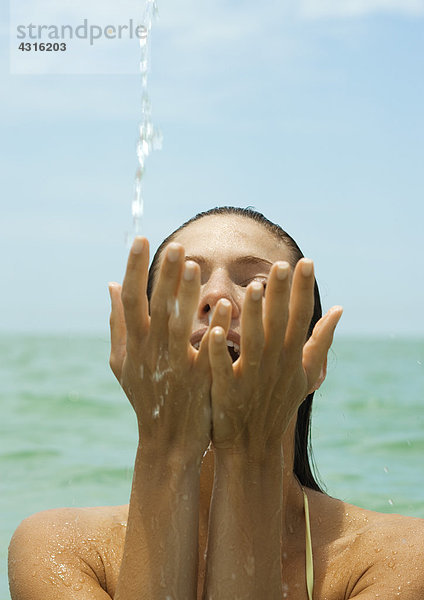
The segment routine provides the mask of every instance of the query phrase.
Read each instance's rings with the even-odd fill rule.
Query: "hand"
[[[181,245],[173,243],[166,248],[151,300],[150,312],[146,293],[148,274],[149,253],[147,238],[136,238],[131,250],[122,289],[118,284],[110,284],[112,307],[110,322],[111,330],[111,349],[110,364],[113,371],[135,410],[139,425],[142,447],[152,448],[154,453],[167,453],[173,449],[184,452],[200,460],[210,441],[211,414],[210,409],[210,392],[211,378],[207,347],[208,335],[202,342],[198,351],[191,346],[190,339],[193,317],[198,305],[200,290],[200,270],[198,265],[191,261],[184,262],[184,250]]]
[[[270,273],[263,306],[263,288],[259,282],[252,282],[247,289],[241,317],[241,351],[239,359],[233,364],[227,350],[225,341],[231,319],[229,309],[223,326],[213,328],[210,334],[209,355],[212,372],[211,400],[212,404],[212,440],[215,447],[229,449],[264,458],[270,446],[281,445],[281,439],[295,413],[308,394],[318,388],[324,377],[327,353],[332,342],[334,331],[342,313],[341,307],[334,307],[317,323],[309,340],[305,343],[314,308],[314,285],[313,262],[303,258],[296,264],[290,289],[290,266],[284,262],[274,263]]]

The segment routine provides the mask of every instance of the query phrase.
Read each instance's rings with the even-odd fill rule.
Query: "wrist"
[[[258,447],[240,448],[214,448],[215,461],[219,465],[227,465],[240,471],[251,472],[269,472],[282,471],[283,467],[283,454],[281,441],[271,445]]]
[[[173,471],[199,471],[201,465],[203,454],[199,452],[196,452],[189,448],[167,446],[162,447],[152,443],[147,443],[144,441],[139,441],[137,452],[137,461],[142,467],[160,471],[169,469]]]
[[[187,437],[180,435],[176,432],[167,433],[164,427],[159,426],[155,429],[145,428],[139,423],[138,428],[138,452],[148,460],[158,460],[162,463],[170,462],[178,464],[182,463],[187,464],[196,464],[200,466],[202,459],[210,440],[206,435],[196,438],[195,436]]]

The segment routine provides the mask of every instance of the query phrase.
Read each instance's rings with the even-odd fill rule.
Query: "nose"
[[[198,315],[199,320],[207,320],[209,315],[213,310],[220,299],[224,298],[230,301],[232,308],[231,320],[235,320],[240,317],[241,309],[240,300],[237,287],[228,275],[224,269],[220,269],[213,272],[206,283],[201,287]]]

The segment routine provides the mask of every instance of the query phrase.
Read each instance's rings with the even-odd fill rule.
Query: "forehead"
[[[227,261],[244,256],[255,256],[273,263],[278,260],[285,260],[290,261],[290,252],[286,244],[261,224],[249,218],[236,215],[209,215],[192,223],[176,234],[173,241],[178,242],[184,246],[186,255],[193,256],[201,256],[212,261]]]

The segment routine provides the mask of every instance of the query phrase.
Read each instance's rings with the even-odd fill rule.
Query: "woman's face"
[[[173,240],[184,247],[186,259],[197,262],[201,270],[201,288],[199,306],[193,321],[191,342],[196,348],[209,323],[210,316],[220,298],[227,298],[232,304],[232,320],[227,341],[233,361],[238,357],[240,344],[240,318],[247,285],[254,280],[266,284],[272,264],[277,261],[286,261],[290,263],[290,252],[285,244],[263,226],[248,218],[236,215],[210,215],[196,221],[177,233]]]

